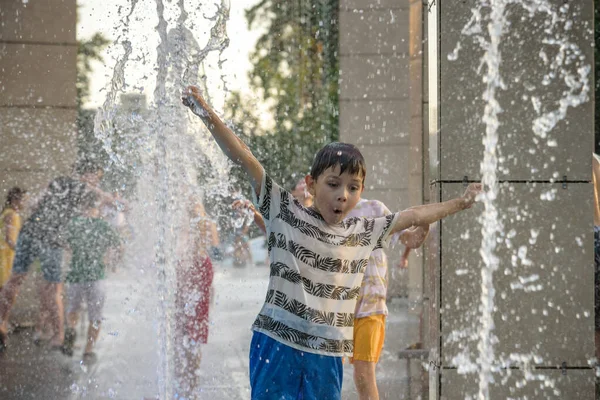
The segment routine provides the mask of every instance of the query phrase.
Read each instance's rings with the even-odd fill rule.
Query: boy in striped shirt
[[[181,99],[205,124],[224,153],[247,173],[253,189],[254,201],[265,222],[269,247],[270,271],[269,285],[264,305],[254,323],[250,354],[251,399],[341,399],[342,373],[342,358],[353,354],[353,327],[355,307],[366,265],[372,251],[384,247],[392,234],[414,226],[425,225],[472,206],[481,188],[481,184],[471,184],[463,196],[446,202],[415,207],[379,218],[345,218],[358,202],[364,187],[366,168],[361,152],[353,145],[342,143],[330,143],[318,152],[306,181],[308,190],[315,200],[308,209],[272,180],[248,148],[221,120],[205,101],[196,87],[188,87]]]

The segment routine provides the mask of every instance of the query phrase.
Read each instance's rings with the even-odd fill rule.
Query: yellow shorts
[[[383,314],[379,314],[355,319],[354,322],[354,353],[350,361],[352,363],[356,360],[378,363],[379,358],[383,347],[385,336],[385,322],[386,316]]]

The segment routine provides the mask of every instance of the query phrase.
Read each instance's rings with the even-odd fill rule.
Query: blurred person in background
[[[20,287],[24,282],[34,261],[39,259],[44,280],[40,292],[40,321],[49,321],[51,331],[48,339],[53,349],[60,350],[64,339],[64,312],[62,294],[62,273],[63,251],[67,246],[65,239],[65,229],[72,217],[78,213],[82,196],[89,191],[96,193],[102,203],[109,203],[113,204],[115,200],[112,195],[104,192],[98,187],[104,172],[102,167],[89,160],[80,160],[75,166],[72,175],[58,177],[52,180],[33,209],[32,214],[24,223],[17,241],[11,277],[0,292],[0,352],[6,348],[9,317],[10,311],[15,302]],[[37,333],[48,331],[43,327],[37,327]]]
[[[209,310],[212,299],[212,286],[214,274],[212,261],[210,257],[211,249],[219,247],[219,236],[216,223],[207,215],[203,203],[195,196],[191,196],[188,203],[187,220],[178,235],[178,248],[177,253],[179,257],[176,272],[177,277],[176,308],[176,363],[175,367],[179,394],[186,399],[196,399],[199,391],[198,382],[198,371],[201,359],[201,345],[206,344],[208,340],[209,328]]]
[[[105,289],[103,283],[105,276],[105,261],[108,249],[120,247],[120,238],[116,230],[107,222],[100,217],[99,202],[98,197],[94,192],[89,192],[84,195],[81,206],[82,214],[73,217],[67,227],[66,238],[72,253],[69,271],[66,276],[67,324],[62,350],[65,355],[73,356],[73,350],[76,338],[76,326],[81,306],[84,300],[87,306],[89,324],[83,358],[84,363],[93,363],[97,357],[93,349],[99,335],[105,298]]]
[[[0,215],[0,289],[7,282],[11,274],[17,241],[18,235],[22,225],[21,216],[21,212],[25,203],[26,191],[18,187],[13,187],[8,192],[5,204]]]

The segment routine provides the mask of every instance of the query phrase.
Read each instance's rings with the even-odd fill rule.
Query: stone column
[[[368,169],[364,198],[382,200],[392,212],[407,208],[420,196],[409,197],[409,184],[411,177],[411,142],[410,133],[411,115],[409,105],[409,42],[408,21],[409,17],[408,0],[340,0],[339,26],[340,36],[339,54],[340,62],[340,140],[356,144],[365,157]],[[388,296],[406,295],[406,277],[394,270],[390,280]],[[394,268],[399,259],[399,247],[394,251],[387,251],[390,258],[390,269]]]
[[[0,170],[2,174],[0,181],[0,195],[4,198],[7,189],[16,184],[33,192],[43,187],[48,180],[58,174],[68,172],[76,154],[75,137],[76,105],[76,0],[39,1],[1,0],[0,5],[0,83],[0,118],[2,150],[0,154]]]
[[[568,18],[550,28],[540,13],[533,17],[518,4],[512,4],[507,11],[508,24],[500,45],[502,60],[500,72],[505,86],[495,94],[503,111],[499,116],[498,145],[500,189],[496,204],[502,229],[498,234],[497,254],[500,268],[494,275],[495,300],[493,336],[498,339],[494,346],[495,367],[501,368],[490,387],[490,398],[594,398],[595,377],[590,361],[594,356],[594,262],[591,170],[594,112],[592,99],[577,107],[568,107],[566,115],[546,137],[533,133],[533,120],[544,113],[559,109],[571,80],[562,73],[575,74],[594,63],[593,40],[593,2],[589,0],[575,2],[556,0],[548,3]],[[480,60],[484,52],[474,39],[465,35],[463,29],[472,18],[476,1],[432,0],[429,5],[430,55],[430,80],[429,128],[432,189],[432,201],[442,201],[460,195],[464,188],[463,181],[481,180],[480,165],[484,151],[482,141],[485,130],[482,120],[485,104],[482,97],[485,87]],[[478,353],[482,258],[480,254],[481,228],[478,219],[484,207],[480,205],[474,209],[446,219],[435,228],[440,234],[431,236],[430,259],[437,268],[434,274],[436,303],[431,306],[439,325],[431,327],[432,333],[441,330],[432,345],[439,355],[435,361],[440,382],[430,386],[432,398],[461,399],[478,394],[478,375],[459,373],[459,367],[479,369]],[[551,39],[563,36],[581,49],[581,55],[553,72],[551,63],[561,50]],[[482,33],[487,36],[489,8],[483,8]],[[593,96],[593,69],[589,73],[589,98]]]

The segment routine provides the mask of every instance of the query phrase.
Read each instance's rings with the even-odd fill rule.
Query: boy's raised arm
[[[261,184],[264,172],[263,168],[247,146],[242,141],[217,115],[203,98],[199,89],[194,86],[190,86],[182,93],[182,102],[195,114],[201,118],[213,136],[218,145],[229,159],[243,168],[249,177],[255,193],[259,196],[261,189]]]
[[[482,190],[482,185],[479,183],[474,183],[469,185],[464,194],[460,197],[444,202],[424,205],[412,207],[401,212],[391,232],[392,234],[414,226],[428,225],[438,221],[445,217],[466,209],[470,208],[475,201],[476,197]]]

